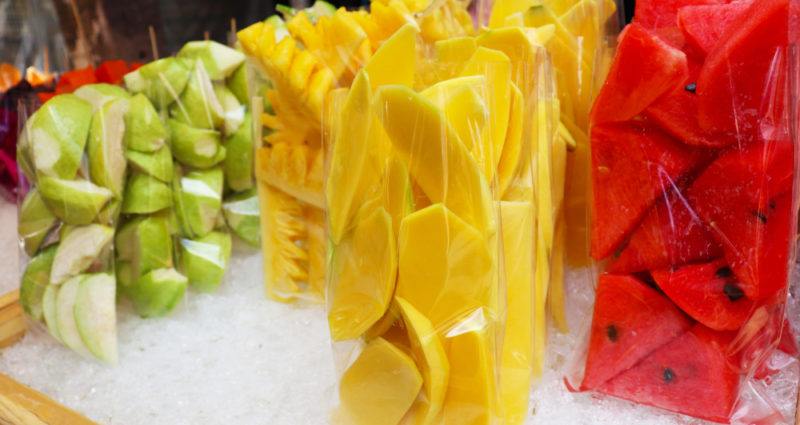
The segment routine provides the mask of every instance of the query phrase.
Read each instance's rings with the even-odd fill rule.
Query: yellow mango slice
[[[473,152],[479,152],[483,146],[481,139],[489,117],[489,112],[484,95],[486,91],[486,79],[482,76],[472,76],[451,79],[440,82],[421,92],[421,94],[431,101],[443,111],[448,122],[467,149]]]
[[[473,149],[473,154],[478,160],[479,164],[488,180],[492,179],[501,155],[509,122],[511,95],[512,70],[510,61],[507,55],[497,50],[479,47],[467,63],[461,76],[484,75],[489,89],[486,95],[490,113],[489,124],[484,132],[482,150],[476,153]]]
[[[505,194],[513,179],[518,168],[523,148],[523,138],[524,123],[523,119],[524,101],[522,93],[516,85],[512,83],[512,95],[511,110],[506,142],[504,144],[503,149],[498,167],[497,176],[498,193]]]
[[[334,246],[331,258],[328,319],[332,338],[336,341],[358,338],[385,314],[394,291],[397,268],[397,253],[391,218],[384,208],[380,207],[372,209],[368,204],[365,210],[361,212],[354,230],[343,238],[340,244]]]
[[[374,179],[375,176],[364,176],[365,164],[368,159],[368,150],[372,148],[370,130],[372,114],[371,103],[371,88],[369,79],[366,73],[360,72],[357,76],[341,110],[341,116],[349,125],[340,124],[336,129],[332,147],[330,172],[326,186],[326,203],[329,220],[331,238],[334,244],[338,244],[353,220],[364,194],[359,192],[364,190],[365,179]]]
[[[434,44],[435,58],[435,62],[438,66],[440,75],[437,78],[441,80],[451,79],[460,73],[468,60],[474,53],[477,48],[477,45],[474,37],[458,37],[438,41]]]
[[[493,4],[490,16],[489,25],[490,28],[497,28],[505,26],[506,20],[507,17],[525,11],[539,3],[539,0],[499,0]]]
[[[412,184],[406,164],[399,158],[393,155],[389,159],[386,166],[385,179],[383,198],[383,205],[391,217],[395,236],[399,237],[400,224],[405,217],[413,212],[414,208],[414,204]]]
[[[552,257],[552,271],[551,280],[548,297],[548,309],[554,322],[555,326],[560,332],[565,333],[569,331],[565,313],[564,271],[565,265],[566,235],[566,222],[564,218],[563,210],[557,221]]]
[[[532,307],[533,267],[534,209],[531,201],[526,202],[500,202],[505,268],[507,309],[501,359],[501,381],[500,392],[504,415],[507,424],[523,424],[527,415],[527,409],[532,376]]]
[[[396,296],[395,301],[402,315],[408,334],[413,355],[420,367],[424,386],[424,398],[418,401],[412,411],[414,418],[411,422],[418,425],[427,425],[434,424],[442,408],[448,383],[449,371],[449,363],[439,336],[429,320],[404,299]]]
[[[378,116],[397,153],[408,165],[410,173],[431,201],[444,203],[450,211],[485,234],[490,234],[494,232],[495,227],[488,184],[475,162],[447,122],[442,111],[421,95],[406,87],[393,85],[380,88],[376,93],[376,107],[382,111]]]
[[[366,64],[364,69],[369,75],[371,84],[373,88],[389,84],[398,84],[413,87],[414,83],[416,64],[416,40],[419,31],[415,23],[409,23],[402,27],[383,43]]]
[[[339,393],[343,414],[349,419],[347,423],[358,425],[397,424],[401,420],[416,398],[422,386],[422,378],[413,361],[408,355],[382,338],[377,338],[366,345],[360,355],[342,376],[339,388]]]
[[[519,27],[509,27],[488,30],[476,38],[479,46],[503,52],[510,59],[513,80],[527,97],[531,95],[535,86],[537,72],[534,67],[537,63],[537,55],[543,46],[537,44],[538,38],[536,30]]]
[[[487,240],[478,231],[441,204],[436,204],[408,215],[402,222],[398,244],[399,254],[399,272],[396,295],[408,301],[422,314],[430,320],[436,329],[442,329],[451,321],[476,308],[488,307],[492,296],[492,282],[493,259]]]
[[[449,425],[485,425],[499,423],[498,407],[493,336],[493,326],[483,309],[476,309],[470,315],[463,317],[459,324],[448,331],[446,337],[447,354],[450,365],[450,377],[443,412],[443,423]]]

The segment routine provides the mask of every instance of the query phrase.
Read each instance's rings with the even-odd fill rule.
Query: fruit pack
[[[797,218],[795,161],[796,152],[797,59],[789,47],[797,43],[793,19],[798,5],[794,0],[724,1],[638,1],[633,21],[620,35],[613,63],[591,111],[592,206],[591,255],[599,264],[595,305],[582,370],[567,377],[568,386],[575,391],[592,391],[719,423],[773,423],[781,416],[768,406],[757,406],[762,397],[742,397],[747,381],[766,378],[771,372],[765,365],[780,349],[792,356],[793,338],[784,314],[794,259]]]
[[[190,289],[201,292],[214,291],[222,282],[231,254],[233,233],[252,245],[258,245],[258,214],[252,175],[253,145],[244,53],[212,41],[188,42],[175,56],[159,59],[132,70],[113,60],[98,68],[70,71],[58,80],[62,89],[29,115],[29,108],[21,108],[22,126],[16,158],[23,176],[19,214],[20,245],[27,259],[20,288],[21,305],[32,320],[43,324],[52,336],[77,353],[111,363],[117,362],[116,311],[117,299],[128,301],[141,317],[158,317],[172,312]],[[98,77],[118,84],[84,82]]]

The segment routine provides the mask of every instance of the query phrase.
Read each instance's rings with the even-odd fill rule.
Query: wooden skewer
[[[228,43],[230,46],[234,46],[236,42],[237,26],[236,20],[235,18],[231,18],[230,23],[230,33],[228,39]]]
[[[0,349],[12,345],[21,339],[24,335],[27,328],[23,310],[19,302],[19,289],[0,296]]]
[[[43,57],[43,67],[45,75],[49,75],[50,69],[50,61],[49,48],[48,46],[44,46]]]
[[[208,30],[204,31],[204,39],[205,41],[209,41],[210,39],[210,34]]]
[[[153,60],[158,60],[159,58],[159,54],[158,50],[157,43],[156,33],[154,28],[151,24],[148,28],[150,38],[152,54],[153,56]]]
[[[8,376],[0,374],[0,423],[18,425],[44,425],[53,424],[97,425],[96,423],[74,411],[56,402],[43,394],[17,382]]]

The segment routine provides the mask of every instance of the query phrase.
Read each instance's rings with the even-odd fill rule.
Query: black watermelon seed
[[[674,371],[670,368],[664,368],[663,373],[663,377],[664,381],[668,383],[674,380],[675,376]]]
[[[737,284],[728,282],[723,286],[723,291],[728,298],[733,302],[734,302],[744,297],[743,291]]]
[[[774,200],[770,200],[769,205],[770,210],[775,210],[776,208],[776,204]]]
[[[753,215],[763,224],[766,224],[768,220],[767,215],[764,213],[760,211],[756,210],[757,211],[753,211]]]
[[[688,84],[685,86],[685,90],[691,93],[696,93],[697,85],[695,82]]]
[[[615,325],[611,324],[613,325],[609,325],[606,327],[606,331],[608,339],[612,342],[616,342],[618,338],[618,331]]]
[[[730,267],[728,266],[723,266],[716,271],[715,275],[719,278],[728,278],[732,276],[732,271]]]

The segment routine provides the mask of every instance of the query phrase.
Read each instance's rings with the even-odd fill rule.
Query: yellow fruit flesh
[[[499,194],[505,194],[511,184],[517,170],[521,157],[523,144],[522,140],[524,128],[523,118],[524,100],[522,93],[516,85],[512,85],[512,97],[509,127],[497,171],[497,189]]]
[[[472,152],[479,152],[483,147],[482,141],[483,137],[483,132],[489,118],[489,111],[484,94],[486,90],[486,79],[482,76],[472,76],[451,79],[440,82],[420,93],[432,102],[443,111],[447,121],[466,148]]]
[[[330,280],[331,286],[328,317],[332,338],[336,341],[358,338],[383,316],[387,309],[393,293],[397,272],[397,254],[391,218],[384,208],[371,209],[367,206],[359,212],[360,216],[352,233],[345,237],[342,242],[333,248]]]
[[[303,219],[303,207],[297,200],[272,187],[260,180],[259,189],[263,251],[262,250],[267,296],[279,301],[289,301],[294,299],[299,291],[298,282],[307,280],[308,274],[304,266],[308,254],[297,245],[297,241],[306,238],[306,231]]]
[[[413,417],[412,423],[419,425],[428,425],[436,423],[436,419],[442,408],[448,383],[449,371],[449,364],[440,338],[430,321],[408,302],[398,296],[395,300],[402,315],[411,345],[413,356],[419,366],[423,379],[423,397],[416,402],[411,412]]]
[[[418,30],[415,24],[406,24],[384,42],[370,59],[364,69],[370,78],[370,82],[373,88],[388,84],[400,84],[413,88],[416,68],[416,41]]]
[[[339,389],[343,415],[349,419],[348,423],[359,425],[396,424],[400,421],[412,404],[422,386],[422,378],[413,361],[408,355],[381,337],[367,344],[359,356],[342,376]]]

